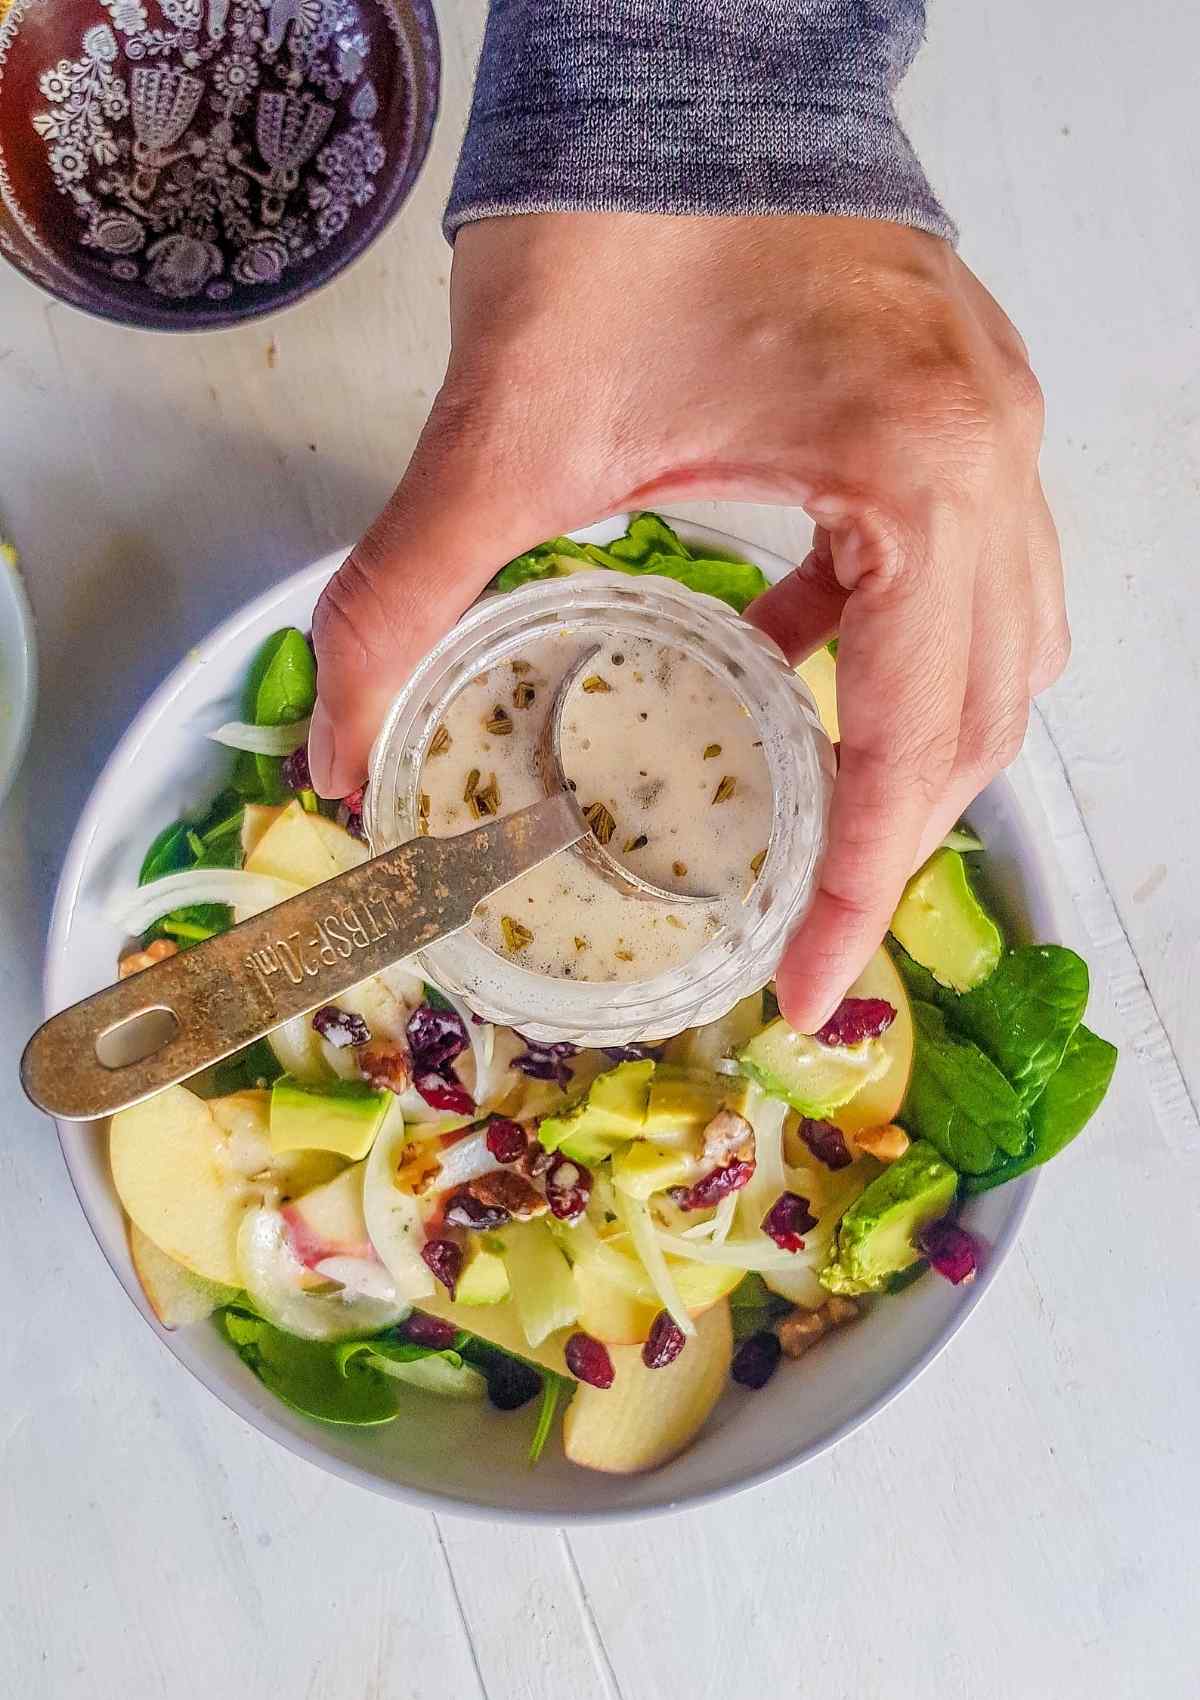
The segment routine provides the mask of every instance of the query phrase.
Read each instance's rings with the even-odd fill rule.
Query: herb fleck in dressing
[[[572,689],[562,714],[562,765],[593,832],[611,856],[642,879],[681,896],[712,894],[712,903],[699,905],[628,896],[575,850],[564,852],[524,876],[475,912],[471,930],[489,949],[537,973],[590,981],[640,981],[681,966],[716,936],[756,879],[772,826],[773,791],[756,723],[733,693],[703,665],[680,651],[632,636],[596,654],[594,667]],[[448,708],[421,775],[422,822],[435,837],[466,831],[484,812],[505,815],[545,795],[539,760],[540,743],[561,681],[595,644],[595,638],[566,630],[530,641],[517,658],[470,682]]]

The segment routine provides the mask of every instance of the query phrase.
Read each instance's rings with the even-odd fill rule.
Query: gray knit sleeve
[[[955,229],[935,197],[893,110],[892,94],[920,45],[924,27],[924,0],[492,0],[468,129],[446,217],[448,236],[468,221],[499,214],[568,210],[667,213],[796,213],[849,215],[893,220],[953,240]]]

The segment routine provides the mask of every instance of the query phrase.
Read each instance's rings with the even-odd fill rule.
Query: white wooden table
[[[1109,1700],[1198,1694],[1200,1119],[1200,608],[1196,572],[1200,478],[1200,152],[1191,107],[1200,15],[1181,4],[1098,9],[1084,0],[934,7],[932,39],[905,93],[913,136],[964,231],[963,250],[1025,330],[1050,400],[1045,469],[1068,560],[1076,649],[1071,674],[1046,700],[1019,772],[1063,867],[1098,981],[1093,1023],[1124,1046],[1116,1085],[1101,1119],[1046,1180],[1019,1248],[977,1319],[905,1398],[834,1452],[781,1484],[709,1511],[627,1530],[525,1533],[410,1512],[327,1478],[246,1429],[157,1348],[106,1268],[72,1197],[52,1130],[18,1098],[15,1057],[38,1012],[41,941],[65,838],[97,768],[147,691],[193,640],[274,577],[355,536],[383,501],[417,433],[444,361],[447,255],[437,227],[466,107],[484,0],[444,0],[444,114],[417,195],[387,238],[338,286],[277,321],[220,336],[173,340],[122,332],[50,303],[6,270],[0,278],[0,527],[21,545],[43,641],[43,700],[30,761],[0,823],[0,1032],[11,1104],[0,1156],[0,1692],[25,1700],[484,1698],[488,1700],[737,1700],[819,1693],[831,1700]],[[799,515],[705,507],[696,514],[791,552],[807,533]]]

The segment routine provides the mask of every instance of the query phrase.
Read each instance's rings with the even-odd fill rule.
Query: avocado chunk
[[[645,1199],[672,1186],[688,1183],[696,1176],[699,1166],[697,1157],[690,1148],[662,1146],[647,1137],[629,1144],[614,1154],[612,1162],[612,1177],[614,1185],[631,1197]]]
[[[824,1118],[851,1100],[863,1087],[879,1078],[890,1066],[890,1056],[878,1037],[854,1045],[829,1047],[810,1035],[797,1032],[779,1017],[741,1049],[738,1059],[742,1071],[770,1096],[782,1099],[805,1116]]]
[[[665,1144],[684,1143],[708,1125],[721,1106],[725,1083],[708,1071],[659,1063],[651,1080],[644,1132],[646,1137],[659,1139]]]
[[[468,1238],[464,1262],[455,1290],[455,1301],[460,1304],[479,1306],[496,1304],[509,1297],[510,1285],[501,1242],[495,1239],[489,1244],[490,1236],[471,1234]]]
[[[892,919],[891,931],[914,961],[930,971],[940,984],[960,993],[979,985],[994,971],[1000,960],[1003,944],[999,929],[973,892],[962,855],[945,847],[935,852],[909,882]]]
[[[596,1077],[581,1098],[563,1110],[541,1120],[538,1136],[545,1150],[562,1150],[575,1161],[590,1166],[604,1160],[621,1145],[644,1134],[650,1085],[656,1066],[651,1059],[624,1062]]]
[[[366,1082],[340,1080],[321,1087],[309,1087],[288,1074],[275,1081],[271,1097],[269,1133],[272,1152],[284,1152],[299,1149],[316,1149],[335,1152],[355,1161],[367,1155],[395,1099],[390,1092],[373,1090]]]
[[[922,1229],[946,1215],[952,1207],[958,1187],[958,1175],[926,1141],[918,1141],[870,1183],[841,1218],[830,1259],[818,1278],[828,1290],[847,1295],[881,1290],[890,1278],[920,1260],[921,1254],[915,1242]]]

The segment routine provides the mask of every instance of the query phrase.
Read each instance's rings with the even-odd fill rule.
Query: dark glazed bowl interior
[[[36,282],[77,307],[130,326],[170,330],[216,329],[293,303],[338,273],[371,242],[406,199],[426,154],[437,106],[440,58],[431,0],[13,0],[7,12],[0,0],[0,253]]]

